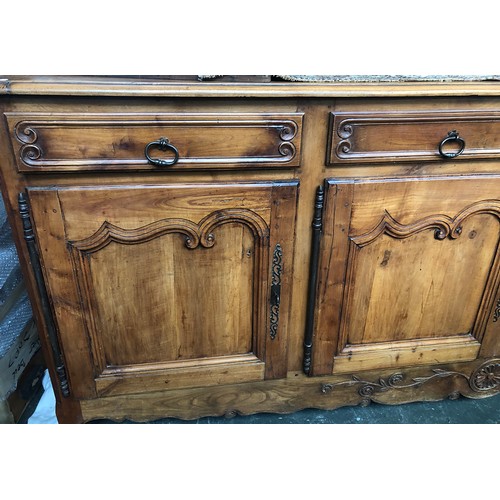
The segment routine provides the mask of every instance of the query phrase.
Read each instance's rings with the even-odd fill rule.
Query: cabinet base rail
[[[286,414],[308,408],[331,410],[345,406],[366,406],[372,403],[393,405],[421,401],[435,401],[463,397],[479,399],[500,394],[500,357],[487,359],[479,359],[471,362],[403,369],[398,371],[392,369],[310,378],[299,372],[289,374],[287,379],[273,380],[221,386],[185,389],[118,396],[80,401],[81,421],[87,422],[98,419],[145,422],[169,417],[189,420],[210,416],[224,416],[229,417],[259,413],[273,413]],[[60,421],[76,421],[76,416],[58,415]]]

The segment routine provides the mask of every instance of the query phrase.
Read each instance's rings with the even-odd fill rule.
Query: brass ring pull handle
[[[447,137],[440,142],[439,147],[439,154],[444,158],[454,158],[460,155],[464,151],[465,147],[465,141],[461,138],[456,130],[448,132]],[[452,141],[455,141],[459,143],[460,147],[460,151],[447,153],[442,150],[445,144]]]
[[[171,166],[177,163],[179,157],[179,153],[176,147],[169,142],[168,138],[162,137],[156,141],[150,142],[145,148],[145,155],[148,161],[154,165],[161,167]],[[150,149],[154,147],[162,151],[166,151],[169,150],[173,152],[175,156],[172,160],[167,160],[161,159],[151,158],[149,154]]]

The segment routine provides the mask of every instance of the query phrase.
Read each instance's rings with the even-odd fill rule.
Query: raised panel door
[[[352,372],[371,369],[473,360],[479,356],[483,346],[498,328],[494,315],[494,305],[499,300],[500,264],[499,246],[500,228],[500,179],[496,177],[456,178],[352,180],[327,180],[326,185],[322,243],[319,266],[312,373]]]
[[[184,184],[153,186],[45,187],[28,189],[28,196],[47,287],[66,364],[72,393],[78,398],[251,381],[286,376],[286,350],[290,287],[289,278],[292,273],[297,181],[216,184]]]

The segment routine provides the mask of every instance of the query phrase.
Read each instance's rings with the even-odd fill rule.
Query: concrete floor
[[[233,418],[215,417],[207,417],[191,421],[184,421],[176,419],[165,419],[151,422],[155,424],[495,424],[500,423],[500,394],[492,397],[478,400],[463,398],[456,400],[446,400],[437,402],[415,403],[395,406],[381,405],[374,403],[367,407],[346,407],[328,411],[307,409],[289,415],[261,414],[246,416],[237,416]],[[100,420],[90,423],[116,423],[111,421]],[[123,423],[135,423],[127,421]]]

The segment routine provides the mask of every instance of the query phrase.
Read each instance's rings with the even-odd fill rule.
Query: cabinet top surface
[[[438,96],[500,96],[500,77],[463,76],[453,77],[383,77],[371,76],[333,77],[330,81],[303,81],[236,82],[188,79],[171,79],[173,77],[137,76],[0,76],[0,95],[107,96],[191,97],[316,97],[320,98],[351,97],[399,97]]]

